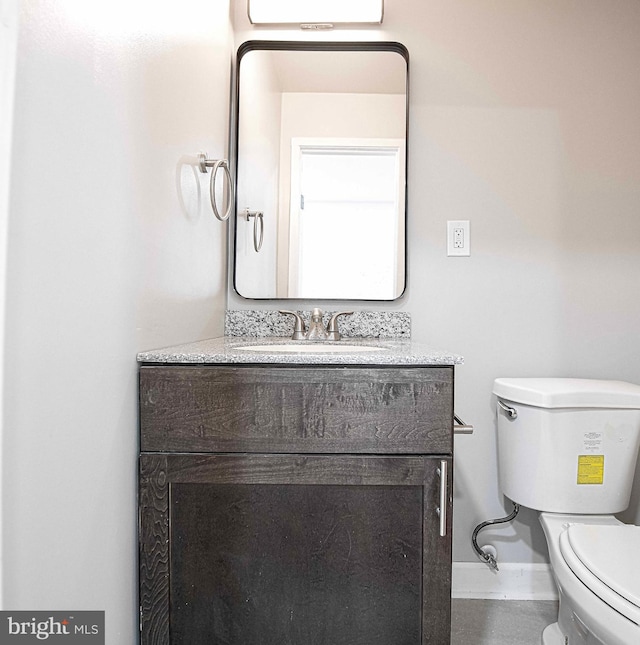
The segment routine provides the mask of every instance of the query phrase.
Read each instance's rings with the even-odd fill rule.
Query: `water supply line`
[[[512,512],[505,517],[486,521],[479,524],[474,530],[472,536],[472,544],[474,549],[480,558],[494,571],[498,571],[497,559],[493,554],[483,550],[477,543],[477,535],[482,529],[490,525],[504,523],[512,521],[517,515],[520,508],[518,504],[514,503],[514,508]]]

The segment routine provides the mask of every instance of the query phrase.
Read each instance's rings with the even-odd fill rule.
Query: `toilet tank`
[[[497,398],[498,460],[500,486],[503,493],[514,502],[540,511],[577,514],[612,514],[628,507],[640,442],[640,386],[624,382],[581,379],[546,378],[500,378],[495,380],[493,391]],[[518,415],[513,418],[505,407],[514,409]]]

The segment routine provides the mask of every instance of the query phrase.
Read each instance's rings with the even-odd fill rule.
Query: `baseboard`
[[[495,572],[483,563],[463,562],[454,562],[452,574],[452,598],[459,598],[529,600],[557,600],[558,595],[549,564],[499,563],[499,571]]]

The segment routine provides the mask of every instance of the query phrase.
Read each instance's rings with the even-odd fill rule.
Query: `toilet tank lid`
[[[500,398],[514,402],[544,408],[601,408],[640,409],[640,385],[619,381],[565,378],[499,378],[494,381],[493,393]]]

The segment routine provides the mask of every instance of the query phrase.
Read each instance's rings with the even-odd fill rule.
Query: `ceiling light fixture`
[[[381,24],[383,19],[384,0],[248,0],[248,14],[250,22],[255,25],[273,24],[296,25],[309,29],[326,29],[338,24]]]

